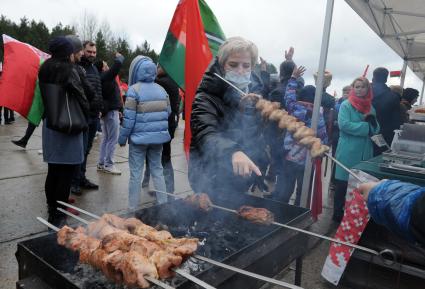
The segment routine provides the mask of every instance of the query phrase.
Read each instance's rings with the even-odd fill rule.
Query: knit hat
[[[83,49],[83,45],[79,37],[75,35],[69,34],[71,35],[66,35],[65,37],[70,41],[73,46],[73,53],[77,53]]]
[[[59,58],[66,57],[70,56],[73,52],[73,46],[71,42],[64,36],[58,36],[53,38],[49,41],[48,48],[49,52],[51,53],[52,57]]]
[[[403,90],[402,99],[404,99],[410,102],[411,102],[416,99],[419,95],[419,91],[415,89],[411,88],[407,88]]]
[[[297,100],[300,101],[312,103],[314,103],[315,93],[315,87],[311,85],[307,85],[300,90],[298,94]]]

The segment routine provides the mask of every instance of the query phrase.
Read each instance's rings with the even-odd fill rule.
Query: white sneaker
[[[104,165],[102,164],[97,164],[97,171],[104,171],[105,169]]]
[[[114,166],[116,165],[111,165],[113,166],[104,166],[103,168],[103,172],[112,174],[117,175],[121,175],[122,172],[118,169]]]

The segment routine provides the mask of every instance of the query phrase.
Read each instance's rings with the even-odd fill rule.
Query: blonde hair
[[[403,93],[403,88],[399,85],[391,85],[390,87],[391,91],[398,93],[400,95],[404,94]]]
[[[351,87],[355,88],[354,87],[355,82],[359,81],[366,85],[369,91],[371,85],[370,84],[369,80],[367,78],[363,77],[356,77],[358,78],[354,79],[351,85]]]
[[[324,71],[323,88],[326,88],[330,86],[332,79],[332,73],[330,71],[326,70]],[[317,84],[318,72],[317,72],[313,74],[316,85],[317,87]]]
[[[251,56],[251,65],[253,66],[257,63],[258,57],[258,49],[256,45],[252,42],[241,37],[230,37],[221,45],[217,54],[219,63],[222,68],[231,54],[237,52],[249,52]]]

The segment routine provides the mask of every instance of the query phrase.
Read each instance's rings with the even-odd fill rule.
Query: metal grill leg
[[[294,284],[298,286],[301,286],[301,284],[302,270],[303,256],[300,257],[296,259],[295,270],[295,279]]]

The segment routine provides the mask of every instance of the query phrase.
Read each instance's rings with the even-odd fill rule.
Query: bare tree
[[[96,16],[92,13],[88,13],[86,9],[80,18],[80,20],[73,26],[77,28],[76,29],[78,34],[83,41],[88,40],[94,40],[96,36],[98,29],[98,21]]]

